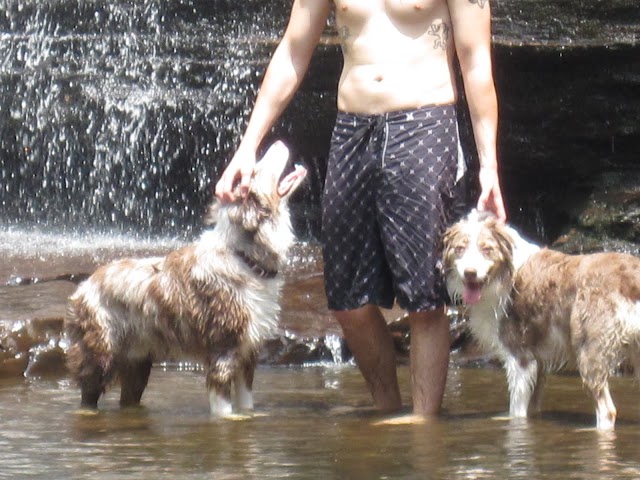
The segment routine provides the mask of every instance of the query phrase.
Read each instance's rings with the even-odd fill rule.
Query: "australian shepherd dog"
[[[513,228],[499,223],[491,216],[471,212],[469,216],[449,229],[444,236],[444,266],[448,290],[453,298],[461,299],[467,310],[470,330],[481,346],[497,355],[504,363],[510,397],[510,416],[523,417],[540,409],[542,391],[546,374],[566,366],[576,367],[586,387],[594,398],[597,429],[613,429],[616,418],[616,409],[609,392],[608,377],[624,359],[635,368],[636,376],[640,376],[640,259],[624,253],[600,253],[584,255],[569,255],[534,245],[524,240]]]
[[[305,178],[306,170],[299,166],[285,176],[289,152],[284,143],[276,142],[256,165],[247,198],[226,204],[215,203],[211,210],[211,221],[216,227],[204,232],[196,243],[177,250],[162,258],[124,259],[101,267],[77,289],[70,299],[69,315],[65,322],[65,331],[69,340],[68,365],[81,390],[81,402],[84,407],[96,408],[99,399],[112,381],[119,380],[121,386],[120,405],[125,406],[138,404],[146,387],[152,364],[156,360],[187,357],[201,363],[205,371],[211,413],[215,416],[229,416],[234,410],[253,409],[252,384],[257,356],[262,341],[276,332],[279,315],[279,297],[283,281],[281,270],[288,248],[294,239],[290,222],[288,199]],[[232,402],[231,388],[233,384],[235,396]]]

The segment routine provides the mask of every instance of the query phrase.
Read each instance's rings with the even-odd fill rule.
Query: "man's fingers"
[[[215,196],[221,201],[223,200],[224,192],[223,181],[223,177],[221,177],[216,184],[215,189]]]
[[[506,213],[502,199],[501,195],[495,195],[492,197],[490,193],[480,195],[477,204],[477,209],[480,211],[491,211],[498,219],[500,221],[504,223],[507,218]]]
[[[486,211],[487,209],[487,205],[489,197],[489,193],[487,192],[481,191],[477,204],[477,209],[480,211]]]
[[[215,194],[218,199],[224,203],[236,201],[240,197],[245,198],[249,192],[253,170],[251,169],[231,169],[227,169],[227,170],[218,181],[215,188]]]
[[[248,194],[252,175],[253,172],[250,170],[245,170],[241,172],[240,185],[240,194],[242,198],[246,198]]]
[[[236,176],[230,172],[225,172],[216,185],[215,194],[218,199],[224,203],[235,201],[233,189],[235,181]]]

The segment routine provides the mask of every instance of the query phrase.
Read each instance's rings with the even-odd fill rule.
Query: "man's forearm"
[[[475,140],[479,155],[480,167],[497,168],[497,154],[496,149],[498,117],[498,110],[496,93],[490,68],[479,66],[470,69],[463,76],[467,101],[469,108]]]
[[[268,67],[254,106],[248,125],[242,140],[241,147],[257,150],[264,137],[282,113],[293,96],[301,82],[304,75],[304,69],[297,68],[291,60],[286,46],[281,44],[277,49]]]

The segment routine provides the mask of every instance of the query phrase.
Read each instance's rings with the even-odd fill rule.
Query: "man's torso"
[[[355,113],[374,114],[428,105],[452,103],[457,99],[452,69],[454,55],[453,34],[447,0],[334,0],[337,28],[343,50],[344,64],[338,91],[338,109]]]

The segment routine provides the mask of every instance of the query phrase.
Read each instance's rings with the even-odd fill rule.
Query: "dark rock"
[[[491,1],[494,41],[515,47],[527,45],[549,45],[559,47],[611,45],[622,44],[636,44],[640,38],[640,18],[635,0],[570,0],[558,1],[548,0],[544,1],[530,0],[495,0]]]
[[[344,354],[345,348],[343,340],[338,337],[302,338],[296,338],[289,335],[282,335],[266,342],[259,358],[260,363],[270,365],[304,365],[322,363],[342,363],[350,360]]]
[[[66,363],[66,357],[64,349],[59,345],[51,345],[42,345],[33,349],[29,353],[29,362],[24,371],[24,375],[28,377],[53,377],[62,376],[67,373]]]

